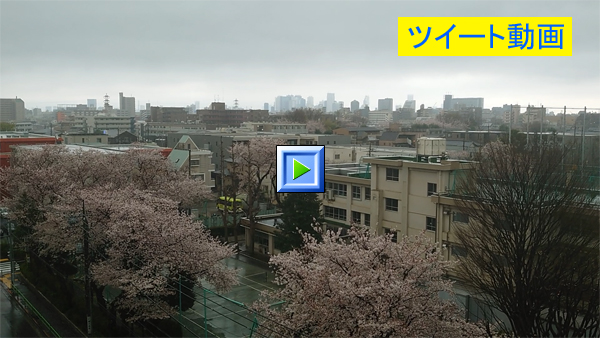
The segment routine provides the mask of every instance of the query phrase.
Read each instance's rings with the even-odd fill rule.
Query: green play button
[[[307,167],[295,159],[293,159],[293,180],[294,180],[303,175],[311,170],[311,169]]]

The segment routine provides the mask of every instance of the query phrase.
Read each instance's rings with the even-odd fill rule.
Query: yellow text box
[[[398,17],[398,56],[572,56],[572,17]]]

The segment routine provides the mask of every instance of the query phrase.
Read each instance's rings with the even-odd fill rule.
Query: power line
[[[142,293],[141,295],[152,302],[162,311],[178,323],[187,330],[193,334],[196,334],[184,324],[178,320],[168,311],[163,308],[153,299]],[[289,331],[289,328],[268,318],[257,312],[248,308],[244,303],[240,303],[242,307],[253,313],[254,315],[262,318],[267,321],[272,322],[280,326]],[[185,276],[180,276],[192,282],[194,286],[199,286],[217,296],[231,302],[232,300],[211,291],[197,284],[197,282]],[[84,225],[80,224],[80,222],[76,222],[77,225],[82,228],[83,231],[89,235],[94,234],[90,229],[86,229]],[[90,248],[94,253],[108,261],[108,257],[94,248]],[[197,292],[185,285],[180,286],[192,291],[195,296],[200,296]],[[166,288],[173,290],[177,295],[178,290],[167,283]],[[187,320],[192,322],[195,326],[202,327],[186,316],[182,316]],[[185,296],[190,299],[195,300],[190,296],[179,291],[180,296]],[[248,327],[228,317],[232,321],[248,329]],[[139,265],[134,262],[132,263],[136,268],[141,269]],[[208,298],[205,295],[204,298],[216,304],[219,304]],[[141,290],[133,284],[131,285],[141,293]],[[265,328],[276,333],[277,332],[265,326]],[[223,305],[220,305],[224,308],[230,311],[232,311]],[[248,285],[240,282],[240,284],[252,287]],[[220,313],[211,308],[215,312]],[[262,290],[254,289],[258,291]],[[206,328],[202,328],[208,331]],[[249,279],[242,276],[244,278]],[[211,332],[211,334],[215,334]]]

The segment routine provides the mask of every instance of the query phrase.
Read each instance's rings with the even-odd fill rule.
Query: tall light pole
[[[10,262],[11,280],[11,290],[15,289],[14,288],[14,282],[15,270],[14,250],[14,246],[13,241],[14,243],[13,235],[14,225],[12,221],[12,219],[8,224],[9,247],[9,258]]]
[[[78,216],[73,216],[69,219],[69,223],[73,225],[78,223],[80,218],[83,224],[83,243],[84,265],[84,277],[85,295],[87,326],[87,334],[90,335],[92,334],[92,302],[91,289],[90,266],[91,262],[89,250],[89,225],[87,217],[85,211],[85,201],[82,201],[82,213]]]
[[[92,307],[91,288],[90,271],[89,242],[89,226],[85,211],[85,201],[82,202],[83,212],[84,240],[84,256],[85,278],[85,294],[86,306],[87,328],[87,334],[90,335],[92,334]]]

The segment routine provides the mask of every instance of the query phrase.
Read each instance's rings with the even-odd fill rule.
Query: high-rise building
[[[125,116],[134,117],[135,115],[135,98],[133,97],[125,97],[121,91],[119,94],[119,98],[121,115]]]
[[[520,114],[521,107],[517,104],[512,105],[504,104],[502,108],[503,114],[502,118],[504,123],[508,125],[518,125],[521,123]]]
[[[264,103],[263,105],[263,109],[268,111],[270,110],[269,107],[269,103]]]
[[[456,111],[461,110],[468,108],[479,108],[483,109],[484,105],[484,98],[450,98],[450,106],[447,110],[446,108],[444,110]],[[446,107],[446,100],[444,103]]]
[[[365,96],[364,100],[363,101],[363,108],[367,106],[370,106],[370,101],[369,96]]]
[[[326,110],[327,114],[328,113],[334,112],[335,93],[327,93]]]
[[[97,105],[97,100],[95,99],[87,99],[87,104],[88,108],[95,109],[96,109]]]
[[[314,106],[314,97],[312,96],[308,96],[307,99],[307,107],[309,108],[313,108]]]
[[[446,111],[450,111],[452,107],[452,95],[445,95],[444,97],[443,106],[443,110]]]
[[[5,122],[20,122],[25,120],[25,112],[24,101],[18,97],[13,99],[0,99],[0,121]]]
[[[305,108],[306,106],[306,99],[299,95],[296,95],[291,98],[291,107],[292,109],[296,109]]]
[[[401,111],[401,113],[399,117],[401,119],[411,119],[415,118],[416,108],[416,102],[414,99],[413,95],[408,95],[406,100]]]
[[[275,111],[278,112],[285,112],[290,111],[292,107],[291,96],[292,95],[287,95],[289,96],[277,96],[275,100]]]
[[[275,104],[275,112],[283,112],[290,111],[294,109],[306,108],[306,99],[302,98],[302,96],[298,95],[288,95],[286,96],[280,96],[276,97]],[[265,108],[265,110],[269,110]]]
[[[360,105],[359,101],[355,100],[354,100],[350,102],[352,103],[351,104],[350,108],[351,112],[355,112],[359,110],[360,108],[359,104]]]
[[[381,110],[391,111],[389,112],[393,111],[393,99],[391,98],[386,98],[384,99],[379,99],[378,102],[378,110],[383,111]]]

